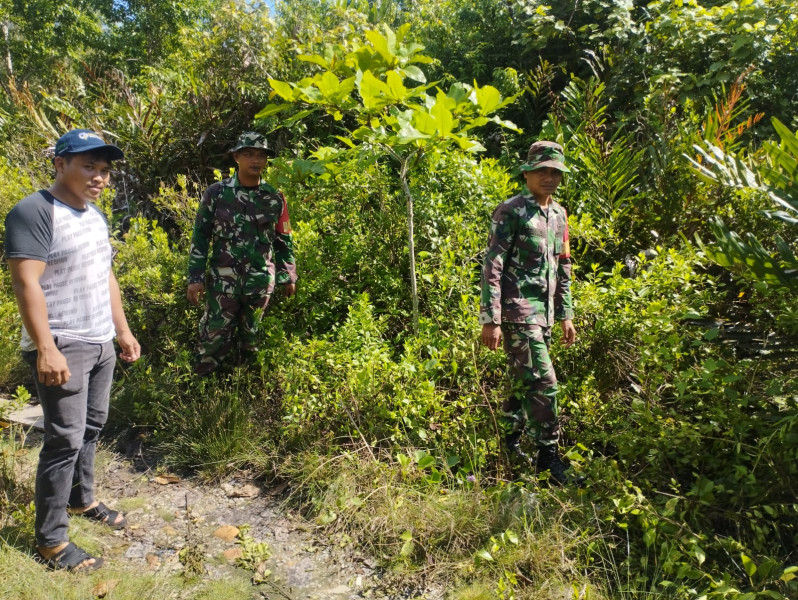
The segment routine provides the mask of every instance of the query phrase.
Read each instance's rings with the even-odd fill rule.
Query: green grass
[[[143,497],[131,497],[127,498],[122,498],[114,502],[116,511],[127,512],[143,508],[147,503],[147,499]]]
[[[35,562],[31,555],[14,548],[3,545],[0,549],[0,578],[3,582],[0,598],[11,600],[87,600],[95,598],[93,587],[103,581],[118,581],[118,585],[113,589],[112,597],[117,600],[135,600],[145,596],[164,598],[174,597],[179,588],[171,581],[155,575],[142,575],[129,572],[113,566],[105,567],[90,574],[71,574],[63,572],[51,572]]]
[[[606,596],[572,559],[588,541],[562,523],[570,507],[562,491],[493,481],[468,484],[446,475],[441,483],[431,483],[423,469],[412,468],[401,470],[397,466],[375,461],[369,456],[350,453],[324,458],[309,452],[285,462],[282,474],[298,484],[290,501],[298,502],[309,515],[315,515],[317,524],[325,525],[331,538],[351,539],[373,556],[381,558],[399,577],[421,575],[445,585],[453,600],[476,600],[498,598],[557,600],[570,596],[572,589],[589,590],[589,598],[600,600]]]
[[[105,597],[115,600],[140,600],[145,597],[160,600],[217,600],[248,600],[253,597],[253,588],[244,573],[239,577],[207,582],[188,583],[181,577],[157,572],[144,574],[136,570],[125,568],[115,561],[92,573],[76,574],[49,571],[35,562],[30,554],[2,544],[0,550],[0,600],[93,600],[97,597],[95,591],[103,582],[114,589]]]
[[[170,523],[175,521],[176,517],[175,513],[173,509],[160,509],[155,512],[164,522]]]
[[[250,414],[252,395],[245,389],[230,388],[220,384],[217,389],[206,389],[201,391],[201,404],[195,399],[175,397],[165,418],[169,425],[169,431],[161,438],[158,448],[164,457],[166,466],[176,469],[196,471],[209,480],[217,480],[235,470],[252,452],[253,425]]]

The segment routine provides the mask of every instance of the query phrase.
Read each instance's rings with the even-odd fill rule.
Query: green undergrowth
[[[473,274],[432,280],[427,298],[448,298],[449,311],[422,317],[417,335],[395,331],[396,312],[383,308],[366,292],[353,297],[341,319],[321,334],[291,329],[294,311],[308,315],[310,299],[277,300],[263,327],[264,344],[257,364],[202,381],[193,380],[188,349],[163,357],[155,352],[121,373],[114,393],[113,422],[137,428],[163,453],[170,468],[194,470],[213,480],[243,470],[288,480],[308,515],[347,543],[362,545],[400,574],[452,581],[475,594],[484,583],[495,595],[533,598],[554,581],[554,590],[582,586],[609,597],[718,598],[737,600],[789,598],[795,591],[797,430],[795,375],[763,354],[748,354],[722,339],[717,322],[744,318],[780,336],[790,336],[796,324],[780,291],[735,281],[711,269],[696,249],[682,243],[634,257],[634,273],[621,263],[610,269],[578,265],[574,287],[579,343],[563,350],[556,330],[552,347],[562,389],[563,444],[573,465],[589,477],[583,488],[554,492],[510,484],[496,414],[506,390],[503,355],[477,346],[476,299],[469,291]],[[560,558],[547,577],[534,564],[552,565],[547,544],[553,540]],[[536,496],[536,511],[518,511],[518,497]],[[158,330],[180,348],[179,335],[167,322]]]
[[[295,483],[289,501],[297,504],[340,545],[361,547],[377,558],[393,573],[428,578],[451,592],[450,598],[534,598],[543,600],[561,598],[575,590],[597,599],[606,597],[578,562],[590,540],[579,532],[564,526],[572,509],[566,495],[537,485],[497,481],[478,472],[465,479],[458,478],[431,455],[421,451],[409,456],[403,454],[378,460],[370,451],[363,449],[327,456],[310,450],[294,455],[280,465],[280,475]]]

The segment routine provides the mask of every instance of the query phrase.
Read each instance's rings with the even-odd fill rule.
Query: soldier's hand
[[[286,297],[290,297],[294,295],[296,292],[296,284],[294,283],[290,283],[282,286],[283,288],[283,292]]]
[[[502,337],[501,328],[499,324],[488,323],[483,325],[481,336],[481,343],[493,351],[499,347]]]
[[[576,338],[576,332],[572,320],[568,319],[561,322],[561,324],[563,335],[563,343],[564,347],[568,347],[574,343]]]
[[[187,298],[189,302],[193,305],[197,305],[203,296],[204,292],[204,283],[190,283],[187,288]]]

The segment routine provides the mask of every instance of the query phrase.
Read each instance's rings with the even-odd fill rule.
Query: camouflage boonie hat
[[[269,150],[267,143],[266,137],[262,134],[250,131],[241,134],[238,139],[235,147],[230,150],[230,152],[235,152],[244,148],[256,148],[265,150]]]
[[[539,141],[532,144],[529,149],[526,162],[519,167],[519,171],[533,171],[541,168],[552,167],[566,173],[571,171],[564,165],[565,159],[562,148],[558,143],[547,141]]]

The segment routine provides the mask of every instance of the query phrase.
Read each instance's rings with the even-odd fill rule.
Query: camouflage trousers
[[[556,376],[549,353],[551,337],[551,328],[525,324],[503,323],[502,328],[505,351],[508,357],[509,372],[513,383],[510,395],[502,405],[502,422],[508,437],[516,437],[525,434],[538,446],[548,446],[557,445],[560,432],[558,414],[557,392],[558,388]]]
[[[199,345],[195,372],[199,375],[206,375],[214,371],[221,365],[236,362],[235,353],[241,361],[253,358],[258,349],[258,331],[260,322],[271,295],[271,289],[264,290],[259,294],[231,294],[211,289],[206,294],[206,306],[199,328]]]

